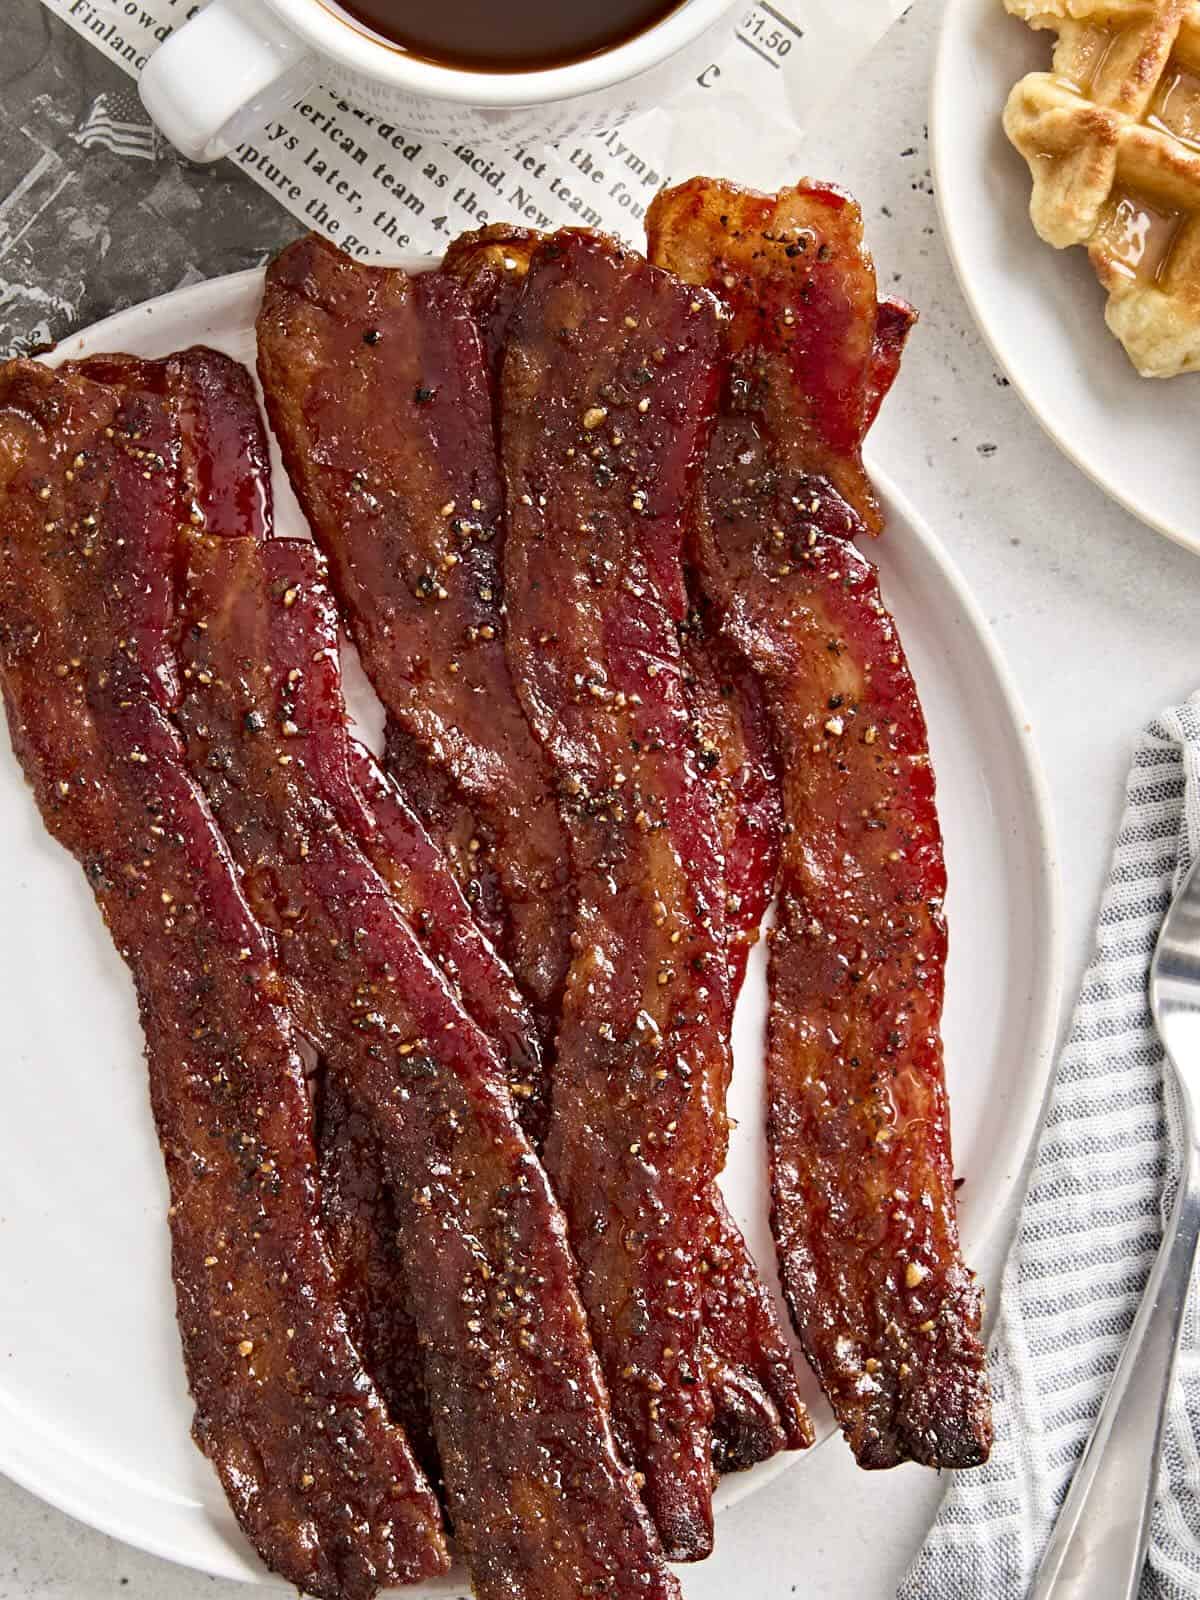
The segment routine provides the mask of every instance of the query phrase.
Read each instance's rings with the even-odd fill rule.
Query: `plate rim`
[[[1027,1031],[1029,1042],[1028,1091],[1011,1114],[1014,1175],[1001,1200],[972,1239],[971,1255],[982,1256],[1023,1191],[1034,1142],[1043,1117],[1055,1058],[1063,983],[1063,890],[1051,792],[1020,689],[986,617],[950,554],[903,489],[867,450],[868,466],[882,501],[906,524],[923,557],[934,564],[976,646],[983,653],[1021,759],[1014,771],[1023,798],[1021,809],[1039,868],[1034,881],[1033,913],[1045,952]],[[174,1564],[215,1577],[278,1589],[286,1587],[264,1566],[232,1544],[224,1547],[221,1560],[203,1552],[181,1553],[167,1535],[156,1535],[150,1524],[128,1522],[111,1494],[90,1498],[80,1487],[47,1477],[20,1448],[19,1433],[10,1437],[4,1421],[14,1415],[12,1408],[0,1402],[0,1471],[37,1498],[101,1533]],[[265,269],[258,267],[198,282],[122,309],[66,337],[38,358],[53,367],[76,357],[118,326],[127,338],[129,319],[169,311],[194,322],[197,343],[243,295],[262,282]],[[831,1422],[808,1451],[782,1454],[750,1471],[727,1478],[719,1510],[729,1510],[785,1473],[811,1461],[838,1430]],[[416,1590],[415,1600],[439,1590]],[[436,258],[422,257],[431,267]]]
[[[961,293],[966,301],[977,331],[1032,417],[1063,456],[1107,497],[1139,522],[1191,552],[1200,555],[1200,534],[1192,534],[1161,515],[1139,506],[1135,497],[1107,482],[1100,467],[1092,464],[1062,435],[1028,383],[1009,360],[973,282],[960,241],[957,217],[953,216],[946,200],[944,143],[953,121],[950,98],[952,79],[948,64],[958,30],[980,5],[981,0],[946,0],[938,29],[928,100],[928,122],[934,195],[943,241]],[[982,0],[997,6],[1001,0]]]

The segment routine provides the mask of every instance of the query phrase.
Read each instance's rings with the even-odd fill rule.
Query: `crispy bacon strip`
[[[260,327],[261,368],[275,422],[292,430],[294,456],[311,451],[308,477],[323,476],[322,488],[300,491],[311,515],[331,519],[325,537],[353,562],[361,544],[367,568],[379,558],[371,545],[375,523],[400,536],[430,509],[426,484],[453,470],[460,439],[457,423],[443,436],[441,419],[454,411],[421,409],[418,432],[395,410],[390,358],[360,368],[360,338],[383,331],[383,307],[398,307],[390,351],[412,321],[427,318],[426,301],[408,301],[411,290],[373,269],[363,269],[316,241],[311,251],[295,259],[269,294]],[[722,1467],[746,1466],[782,1446],[801,1447],[810,1437],[783,1333],[743,1241],[721,1204],[717,1204],[706,1292],[711,1304],[708,1372],[717,1403],[716,1431]],[[388,734],[388,768],[452,859],[471,864],[466,883],[475,915],[494,938],[504,939],[505,884],[542,879],[550,830],[541,803],[534,805],[535,827],[511,826],[502,837],[490,836],[438,755],[392,719]],[[488,365],[495,372],[509,318],[539,236],[498,226],[460,239],[447,254],[445,272],[459,283],[480,333]],[[321,350],[358,368],[354,375],[357,423],[339,439],[339,466],[324,475],[317,461],[320,428],[310,431],[310,411],[324,417],[325,397],[339,390],[332,365],[314,386],[307,372]],[[497,666],[490,645],[503,646],[499,566],[487,568],[495,634],[475,668],[484,692],[467,693],[463,717],[475,726],[491,697],[508,696],[505,715],[476,730],[481,740],[494,739],[523,717],[506,670]],[[551,1040],[557,1023],[561,980],[547,984],[543,955],[530,940],[511,948],[516,976],[535,1007],[544,1040]],[[344,490],[350,460],[373,472],[394,458],[407,469],[388,481],[387,494],[374,500],[374,522]],[[536,785],[549,781],[535,745],[533,757],[514,739],[514,782]],[[464,390],[474,398],[480,389],[479,354],[460,338],[456,346]],[[447,581],[437,626],[463,617],[464,595]],[[545,1129],[537,1095],[523,1103],[523,1122],[537,1140]],[[395,567],[372,580],[385,599],[396,584]],[[453,672],[442,681],[440,705],[462,680]],[[563,881],[556,925],[561,926],[561,905],[571,905],[570,881]],[[339,587],[341,601],[353,607],[357,591]],[[402,646],[409,639],[410,616],[397,636]],[[560,829],[557,847],[565,860],[566,840]],[[380,415],[388,420],[382,433],[373,423]],[[365,283],[351,288],[355,275],[364,272]],[[481,836],[491,843],[472,853]],[[376,679],[385,701],[388,683]]]
[[[702,596],[692,596],[692,610],[684,627],[685,682],[693,715],[700,767],[713,786],[723,846],[727,901],[726,923],[732,993],[739,992],[749,951],[753,947],[773,891],[781,816],[769,734],[756,681],[717,631],[708,626]],[[456,239],[446,253],[442,270],[461,281],[481,332],[496,393],[508,326],[530,264],[543,235],[505,224],[494,224]],[[893,317],[881,335],[881,348],[890,353],[895,341]]]
[[[270,946],[243,899],[232,862],[200,792],[186,775],[177,738],[164,713],[177,684],[165,637],[170,608],[170,560],[183,507],[177,482],[178,431],[159,367],[116,364],[120,388],[101,386],[75,371],[14,362],[0,374],[0,674],[13,742],[50,832],[79,859],[137,987],[146,1041],[152,1103],[170,1182],[173,1265],[183,1350],[196,1411],[194,1437],[214,1464],[242,1528],[271,1567],[306,1592],[339,1600],[434,1575],[449,1566],[436,1502],[399,1431],[390,1425],[348,1334],[319,1223],[311,1121],[303,1075]]]
[[[645,1476],[645,1497],[672,1558],[697,1559],[711,1545],[712,1399],[704,1379],[702,1265],[711,1222],[711,1186],[724,1159],[730,1004],[725,964],[720,846],[710,801],[692,758],[675,619],[683,607],[682,535],[715,391],[717,343],[713,307],[600,235],[558,234],[539,246],[508,330],[501,391],[502,451],[508,510],[506,577],[509,663],[527,716],[555,766],[571,841],[578,902],[575,948],[557,1043],[546,1161],[568,1219],[584,1295],[627,1452]]]
[[[768,1076],[774,1224],[789,1301],[801,1338],[861,1464],[880,1468],[908,1458],[938,1466],[970,1466],[987,1457],[991,1435],[977,1284],[960,1259],[939,1026],[946,942],[942,910],[945,876],[924,721],[895,628],[879,596],[877,574],[851,541],[881,519],[861,462],[861,439],[888,379],[876,347],[875,282],[855,205],[837,191],[805,185],[768,198],[697,179],[659,197],[649,219],[652,259],[724,300],[729,367],[722,413],[711,447],[695,555],[700,582],[725,631],[761,681],[781,762],[786,821],[777,930],[772,944]]]
[[[349,735],[336,695],[323,710],[329,733],[319,747],[321,789],[338,822],[372,860],[425,949],[455,987],[468,1012],[502,1052],[514,1091],[529,1105],[542,1076],[533,1021],[506,969],[481,935],[464,898],[438,849],[366,749]],[[338,1275],[339,1291],[357,1341],[394,1417],[401,1421],[423,1468],[436,1483],[440,1476],[416,1332],[402,1293],[396,1216],[371,1125],[335,1081],[322,1081],[318,1110],[322,1216]],[[261,420],[242,373],[226,364],[190,361],[185,375],[190,402],[182,412],[189,435],[188,461],[205,505],[206,530],[217,537],[268,538],[271,530],[268,498],[254,489],[270,480]],[[298,602],[318,609],[311,625],[327,651],[336,647],[336,628],[323,584]],[[227,476],[213,472],[216,462],[243,461],[241,498],[227,493]]]
[[[440,837],[458,845],[458,863],[476,901],[488,902],[486,871],[493,866],[501,897],[491,910],[508,922],[504,949],[540,1015],[556,1015],[567,966],[571,903],[566,844],[549,770],[515,700],[504,655],[501,580],[503,522],[484,349],[461,285],[443,273],[410,274],[358,264],[312,236],[286,249],[270,268],[259,328],[259,359],[269,410],[293,485],[331,567],[333,582],[368,674],[394,723],[388,754],[403,768],[408,796],[435,809]],[[418,785],[420,764],[433,770]]]
[[[705,1363],[714,1400],[714,1460],[720,1471],[743,1469],[785,1448],[802,1449],[812,1442],[811,1425],[799,1396],[792,1356],[771,1296],[721,1195],[713,1188],[710,1245],[704,1268]],[[735,909],[725,917],[732,991],[735,996],[773,888],[779,826],[777,786],[770,776],[764,723],[757,705],[757,688],[741,664],[721,657],[720,673],[737,668],[736,683],[719,679],[703,646],[720,643],[700,636],[700,617],[683,627],[683,589],[673,573],[672,615],[683,631],[689,706],[695,719],[699,765],[711,781],[725,857],[726,899]],[[458,238],[447,253],[443,268],[462,282],[484,340],[498,400],[500,368],[510,318],[542,235],[498,224]],[[711,753],[719,744],[724,752],[715,769]]]
[[[770,732],[757,683],[712,623],[700,597],[694,595],[682,642],[685,685],[699,763],[712,797],[722,851],[725,936],[731,1007],[741,990],[748,960],[774,892],[780,849],[782,808]],[[798,1390],[794,1361],[772,1297],[718,1191],[714,1191],[714,1231],[706,1265],[704,1313],[715,1407],[714,1425],[715,1461],[719,1471],[744,1469],[785,1449],[803,1449],[813,1442],[812,1427]]]
[[[353,1104],[371,1123],[392,1195],[407,1304],[424,1353],[424,1377],[452,1521],[481,1599],[573,1600],[580,1593],[675,1600],[677,1592],[614,1439],[561,1215],[513,1109],[503,1063],[425,954],[367,853],[339,822],[328,775],[346,770],[348,738],[339,681],[335,615],[318,553],[304,541],[229,537],[204,526],[190,542],[181,647],[185,686],[179,713],[190,764],[203,781],[244,872],[248,894],[276,935],[297,1015]]]
[[[782,816],[769,734],[757,684],[738,657],[708,625],[702,596],[696,596],[683,634],[687,692],[695,721],[700,767],[713,785],[722,839],[728,903],[726,922],[733,995],[739,991],[749,950],[753,947],[773,891]],[[504,224],[493,224],[455,240],[446,253],[442,270],[462,282],[481,332],[496,393],[508,325],[542,234]],[[877,344],[881,391],[889,387],[898,367],[903,312],[912,313],[901,301],[881,304]]]

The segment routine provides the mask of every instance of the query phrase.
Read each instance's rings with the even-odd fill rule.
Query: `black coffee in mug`
[[[462,69],[507,72],[536,70],[569,64],[600,54],[632,39],[678,9],[684,0],[339,0],[344,10],[408,53],[434,63]]]

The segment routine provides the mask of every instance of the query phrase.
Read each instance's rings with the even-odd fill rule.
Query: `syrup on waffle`
[[[1200,0],[1005,0],[1007,10],[1035,27],[1057,33],[1051,72],[1031,73],[1014,87],[1003,118],[1007,136],[1028,161],[1033,179],[1031,215],[1039,236],[1057,247],[1086,244],[1096,273],[1109,295],[1105,319],[1143,376],[1167,377],[1200,368]]]

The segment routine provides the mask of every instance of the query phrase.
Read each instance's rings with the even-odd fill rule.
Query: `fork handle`
[[[1186,1155],[1178,1195],[1127,1343],[1093,1433],[1082,1456],[1041,1563],[1029,1600],[1136,1600],[1146,1556],[1169,1396],[1200,1230],[1200,1190],[1190,1149]]]

